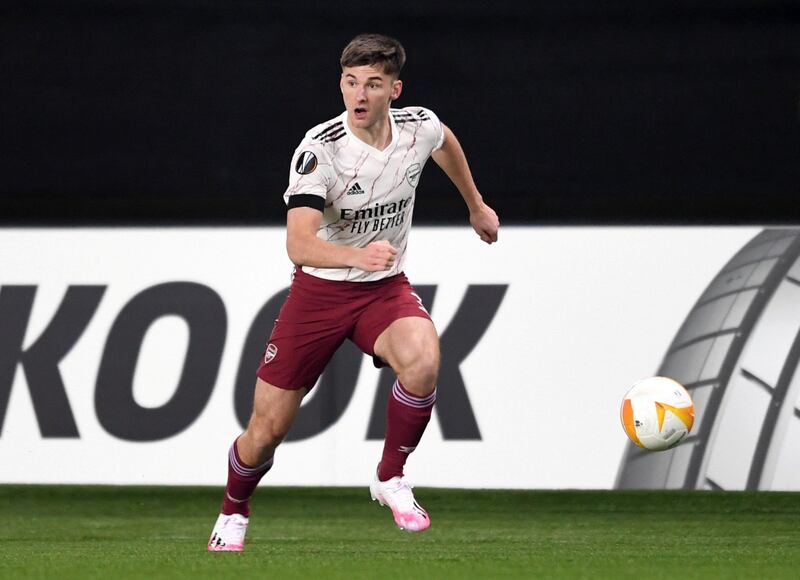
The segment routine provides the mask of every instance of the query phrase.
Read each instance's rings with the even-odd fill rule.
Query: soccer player
[[[412,533],[427,529],[431,522],[402,476],[406,459],[418,444],[432,413],[439,365],[439,338],[429,315],[402,271],[418,181],[427,158],[432,157],[453,182],[468,206],[471,225],[483,241],[490,244],[497,240],[499,221],[495,212],[484,202],[472,178],[463,150],[452,131],[431,111],[422,107],[390,108],[404,88],[399,76],[405,61],[405,51],[399,42],[383,35],[363,34],[353,39],[342,52],[340,86],[346,110],[342,114],[311,129],[296,150],[291,163],[289,185],[283,197],[287,205],[287,252],[295,267],[290,292],[278,316],[257,373],[253,411],[246,430],[233,442],[228,455],[228,477],[222,507],[208,544],[209,551],[242,551],[250,511],[249,500],[260,479],[272,468],[274,452],[290,428],[302,402],[343,340],[350,339],[380,366],[390,365],[397,375],[387,407],[385,445],[369,490],[373,499],[390,508],[397,526]]]

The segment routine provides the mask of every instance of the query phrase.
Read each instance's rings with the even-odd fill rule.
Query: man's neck
[[[392,137],[391,123],[388,114],[384,121],[376,124],[370,127],[362,128],[357,128],[353,127],[348,116],[348,126],[354,135],[363,142],[380,151],[384,151],[391,143]]]

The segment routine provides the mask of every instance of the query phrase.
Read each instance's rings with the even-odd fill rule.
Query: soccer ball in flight
[[[654,451],[662,451],[674,447],[688,435],[694,422],[694,404],[687,390],[675,380],[665,377],[656,376],[639,381],[632,386],[623,399],[621,411],[621,421],[626,434],[634,443],[643,448]]]

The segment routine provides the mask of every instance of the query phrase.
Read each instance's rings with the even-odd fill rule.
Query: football
[[[690,433],[694,420],[694,405],[689,393],[679,382],[667,377],[656,376],[639,381],[630,388],[623,400],[620,414],[623,427],[629,438],[638,446],[653,451],[662,451],[675,447]]]

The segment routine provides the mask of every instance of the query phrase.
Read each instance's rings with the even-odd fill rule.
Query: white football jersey
[[[434,113],[422,107],[407,107],[403,109],[390,109],[392,139],[390,145],[382,151],[367,144],[354,135],[348,126],[346,112],[311,129],[295,151],[290,169],[289,185],[284,195],[285,202],[293,208],[291,197],[299,195],[312,195],[324,199],[322,223],[317,233],[318,238],[335,244],[363,247],[374,241],[387,239],[397,250],[396,261],[390,271],[367,272],[354,268],[329,269],[303,266],[303,271],[318,277],[332,280],[371,281],[394,275],[402,271],[413,211],[416,187],[422,170],[431,153],[442,146],[444,138],[443,126]]]

